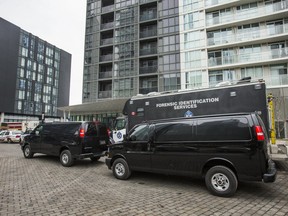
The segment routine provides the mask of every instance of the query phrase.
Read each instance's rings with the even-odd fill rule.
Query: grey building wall
[[[20,28],[12,24],[5,20],[0,17],[0,91],[1,95],[0,109],[1,112],[13,112],[14,108],[16,90],[15,88],[16,84],[17,72],[19,45]]]

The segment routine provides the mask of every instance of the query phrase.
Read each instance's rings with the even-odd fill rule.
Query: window
[[[194,88],[201,87],[202,85],[202,74],[205,72],[199,71],[194,71],[190,72],[187,72],[186,75],[186,88]]]
[[[242,117],[234,117],[236,118],[223,119],[225,118],[203,119],[199,119],[197,122],[197,137],[199,141],[220,141],[247,140],[251,140],[251,133],[249,128],[248,121],[246,118]]]
[[[249,67],[245,68],[241,68],[241,78],[247,77],[251,77],[252,79],[256,79],[263,78],[263,68],[261,67]]]
[[[148,137],[149,125],[145,124],[142,124],[136,127],[131,130],[129,136],[132,141],[148,141]]]
[[[92,135],[97,136],[97,127],[94,123],[90,123],[89,125],[88,123],[88,126],[86,134],[87,136],[91,136]]]
[[[191,123],[188,123],[185,122],[181,123],[169,123],[157,124],[155,127],[155,140],[156,142],[171,141],[187,141],[192,140],[192,128]]]

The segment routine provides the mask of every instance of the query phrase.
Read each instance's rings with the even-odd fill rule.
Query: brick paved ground
[[[180,177],[140,173],[134,173],[128,181],[121,181],[114,178],[111,171],[107,169],[103,158],[99,162],[93,163],[88,160],[78,161],[73,167],[67,168],[61,166],[58,158],[41,155],[35,155],[33,159],[24,159],[19,144],[0,144],[0,216],[23,215],[101,215],[112,216],[131,215],[168,216],[185,215],[189,216],[204,215],[225,216],[256,215],[288,215],[288,171],[280,171],[276,182],[271,184],[257,183],[253,182],[241,183],[235,196],[231,198],[222,198],[213,196],[208,193],[202,180]]]

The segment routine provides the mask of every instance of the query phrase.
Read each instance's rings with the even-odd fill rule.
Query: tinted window
[[[100,136],[104,136],[108,135],[107,127],[104,125],[100,124],[98,125],[99,129]]]
[[[197,131],[197,139],[201,141],[205,141],[236,140],[250,140],[251,138],[250,130],[247,119],[243,117],[237,117],[233,118],[222,118],[202,119],[198,120]]]
[[[95,123],[89,123],[88,126],[87,130],[85,135],[88,136],[92,136],[90,135],[97,136],[97,127]]]
[[[149,126],[146,124],[141,124],[143,125],[139,125],[134,128],[130,131],[130,136],[129,134],[130,139],[132,139],[134,141],[148,141],[148,136]]]
[[[155,127],[155,141],[188,141],[192,139],[192,127],[190,123],[187,123],[183,122],[185,123],[169,123],[157,124]]]

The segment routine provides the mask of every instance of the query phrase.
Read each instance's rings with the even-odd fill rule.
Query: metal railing
[[[225,37],[224,34],[219,36],[221,37],[208,38],[207,41],[207,45],[217,45],[242,41],[249,41],[252,39],[262,38],[285,33],[288,33],[288,23],[284,23],[286,24],[280,25],[266,26],[266,29],[256,30],[252,28],[251,29],[247,29],[244,31],[239,31],[239,29],[237,33],[232,33],[233,32],[231,29],[231,33],[232,34],[227,34],[228,32],[227,30]]]
[[[99,72],[99,79],[112,78],[112,71],[107,71],[105,72]]]
[[[139,70],[140,75],[141,74],[156,73],[158,69],[158,66],[150,66],[146,67],[140,67]]]
[[[157,48],[150,48],[148,49],[140,49],[140,53],[139,51],[140,56],[146,55],[150,55],[157,54]]]
[[[108,23],[101,24],[101,30],[112,28],[114,27],[114,22],[106,22]]]
[[[140,38],[150,37],[155,36],[157,36],[157,28],[154,29],[142,31],[140,31]]]
[[[112,96],[112,91],[99,91],[98,96],[99,99],[107,98],[111,98]]]
[[[113,54],[109,54],[105,55],[100,56],[99,60],[100,58],[100,62],[107,61],[112,61],[113,57]]]
[[[113,44],[113,38],[108,38],[106,39],[102,39],[101,41],[101,45],[106,45]]]
[[[280,2],[272,4],[260,6],[256,8],[254,8],[247,10],[240,10],[230,14],[226,15],[222,14],[219,11],[219,16],[210,18],[208,13],[208,17],[206,14],[206,25],[209,26],[226,23],[240,20],[244,20],[274,13],[275,12],[287,9],[288,7],[288,2],[286,1],[284,2]],[[215,14],[215,13],[216,12],[212,13]]]
[[[102,13],[110,12],[114,10],[114,5],[110,5],[108,6],[102,7],[101,12],[102,10]]]
[[[255,52],[247,53],[241,53],[237,55],[231,54],[233,53],[228,54],[222,53],[222,57],[209,58],[208,61],[208,66],[210,67],[224,65],[230,64],[245,63],[254,62],[265,61],[275,59],[288,58],[288,48],[280,48],[278,49],[273,49],[269,51],[263,52],[259,52],[253,53]]]
[[[140,21],[144,21],[154,19],[158,18],[157,17],[157,9],[153,9],[153,10],[146,11],[141,14],[140,15]]]

